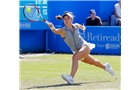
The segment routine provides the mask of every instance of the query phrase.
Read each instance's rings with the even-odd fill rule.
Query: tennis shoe
[[[105,65],[105,71],[109,72],[112,76],[114,76],[114,72],[112,68],[111,68],[109,63],[107,62]]]
[[[74,81],[73,77],[70,75],[66,75],[62,74],[61,76],[68,84],[72,85]]]

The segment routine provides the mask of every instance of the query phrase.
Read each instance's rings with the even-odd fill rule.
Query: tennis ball
[[[31,10],[30,6],[29,8],[28,6],[26,9],[27,12],[30,12]]]

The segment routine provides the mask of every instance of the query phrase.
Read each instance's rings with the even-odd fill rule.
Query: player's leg
[[[94,65],[103,69],[105,69],[105,65],[98,60],[93,58],[90,54],[85,58],[83,59],[85,60],[80,60],[83,62],[89,64]]]
[[[113,76],[114,76],[114,72],[112,68],[111,68],[109,63],[104,64],[99,61],[100,60],[94,59],[90,54],[85,58],[83,59],[85,60],[80,60],[83,62],[89,64],[94,65],[103,69],[106,71],[107,71]]]
[[[72,58],[72,67],[70,75],[65,75],[63,74],[61,75],[64,80],[68,82],[68,84],[73,84],[74,80],[73,79],[75,75],[78,68],[78,60],[82,59],[83,58],[87,57],[90,52],[90,50],[89,46],[84,46],[74,54]]]
[[[72,66],[71,73],[72,77],[74,77],[78,67],[78,60],[82,60],[80,59],[87,57],[90,52],[90,48],[88,46],[84,46],[74,54],[72,58]]]

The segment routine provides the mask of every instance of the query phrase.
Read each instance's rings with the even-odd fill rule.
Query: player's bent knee
[[[78,57],[74,55],[72,58],[73,61],[78,61]]]

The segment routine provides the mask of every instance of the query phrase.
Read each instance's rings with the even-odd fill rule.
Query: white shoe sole
[[[112,68],[110,66],[111,72],[108,72],[113,76],[114,76],[114,72]]]
[[[67,81],[67,77],[66,79],[65,77],[62,73],[61,77],[69,84],[72,85],[73,83],[68,80]]]

